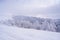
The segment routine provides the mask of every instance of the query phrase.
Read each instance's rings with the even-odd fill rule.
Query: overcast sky
[[[4,17],[6,17],[4,16],[9,17],[13,15],[18,15],[31,16],[37,17],[48,18],[60,18],[60,0],[0,0],[0,16]]]

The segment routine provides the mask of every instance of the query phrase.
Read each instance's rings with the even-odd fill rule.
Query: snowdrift
[[[60,40],[60,33],[52,32],[44,31],[31,29],[27,29],[15,27],[4,25],[0,24],[0,40]]]

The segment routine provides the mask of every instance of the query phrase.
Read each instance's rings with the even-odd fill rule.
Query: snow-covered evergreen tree
[[[56,31],[60,30],[59,22],[56,21],[56,23],[54,20],[50,19],[38,18],[34,17],[22,16],[16,16],[12,17],[13,19],[14,20],[10,20],[10,19],[6,21],[2,22],[7,25],[11,25],[23,28],[28,28],[41,30],[52,31]]]

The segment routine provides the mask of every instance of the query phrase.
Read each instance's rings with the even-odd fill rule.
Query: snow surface
[[[0,40],[60,40],[60,33],[53,32],[43,31],[31,29],[27,29],[15,27],[4,25],[0,24]]]

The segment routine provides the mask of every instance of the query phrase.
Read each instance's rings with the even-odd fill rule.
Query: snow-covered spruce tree
[[[48,30],[49,24],[46,20],[42,23],[42,25],[40,29],[43,30]]]
[[[45,30],[52,31],[56,31],[56,26],[53,20],[45,20],[42,25],[41,30]]]
[[[57,28],[54,21],[52,20],[50,24],[51,31],[56,31]]]
[[[38,21],[36,21],[32,26],[32,28],[39,30],[40,30],[41,25],[40,25]]]
[[[60,19],[56,19],[55,22],[57,29],[56,28],[57,32],[60,32]]]

